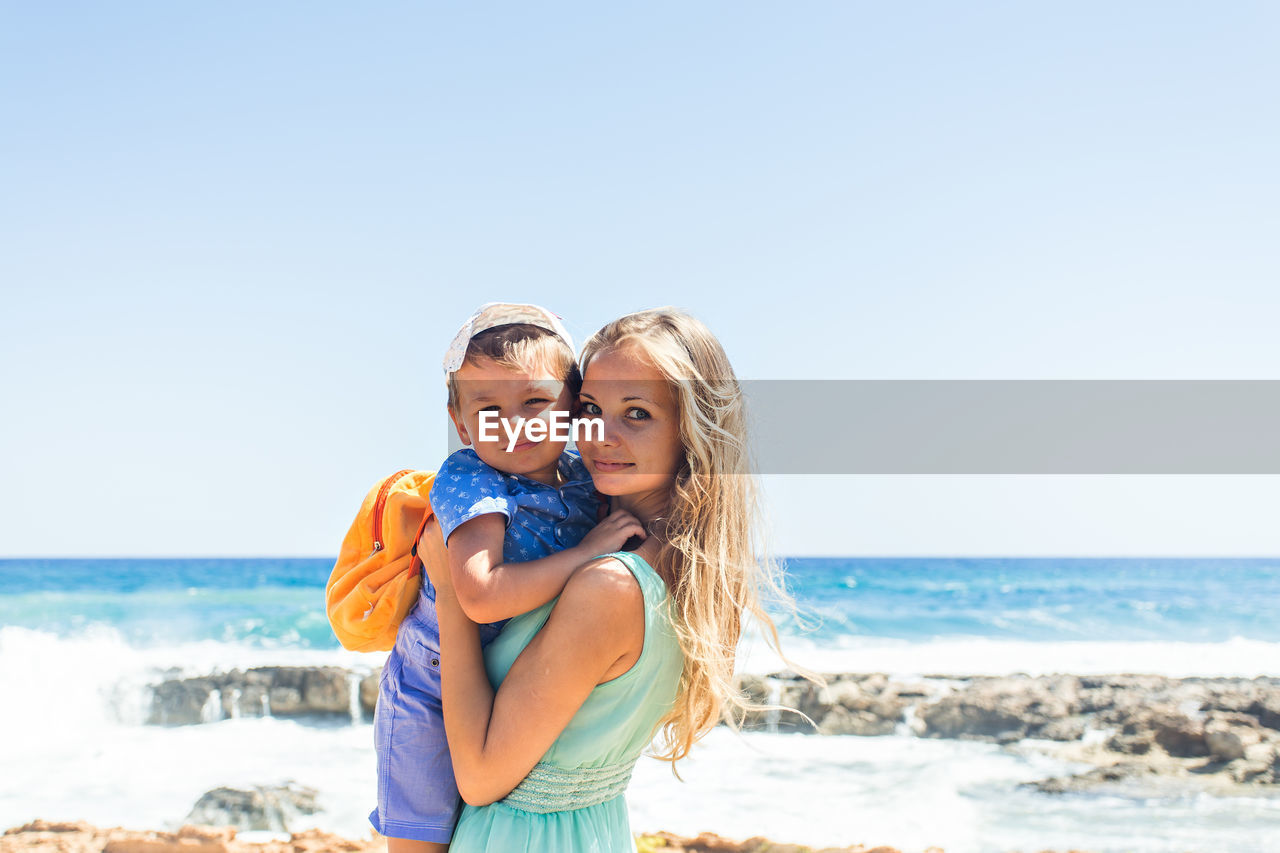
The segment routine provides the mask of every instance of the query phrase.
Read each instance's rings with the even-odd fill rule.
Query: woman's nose
[[[617,445],[618,433],[617,426],[609,419],[601,415],[589,417],[586,433],[597,445],[610,447]]]

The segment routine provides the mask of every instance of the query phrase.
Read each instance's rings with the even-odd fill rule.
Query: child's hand
[[[633,536],[643,540],[647,535],[643,525],[634,515],[623,510],[614,510],[594,527],[582,540],[579,547],[587,551],[593,556],[618,551]]]

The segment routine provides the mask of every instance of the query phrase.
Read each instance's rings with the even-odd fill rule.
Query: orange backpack
[[[333,631],[344,648],[361,652],[387,650],[394,647],[399,626],[416,601],[421,585],[421,561],[417,554],[418,541],[433,514],[429,502],[429,494],[436,472],[404,469],[383,480],[369,492],[343,541],[339,556],[326,585],[326,609]]]

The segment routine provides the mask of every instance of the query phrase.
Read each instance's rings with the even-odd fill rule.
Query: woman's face
[[[667,495],[684,460],[684,448],[679,436],[677,401],[668,382],[637,346],[624,346],[599,352],[588,363],[580,394],[581,418],[599,420],[603,427],[584,430],[578,435],[577,444],[598,492],[610,496],[634,495],[657,492]]]

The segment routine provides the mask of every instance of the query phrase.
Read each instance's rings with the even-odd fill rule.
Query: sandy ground
[[[61,822],[37,820],[23,826],[7,829],[0,838],[0,853],[367,853],[380,853],[387,848],[383,838],[353,840],[317,830],[295,833],[286,841],[249,842],[238,839],[235,829],[197,826],[186,826],[176,833],[99,827],[83,822]],[[637,837],[638,853],[811,853],[903,853],[896,848],[885,846],[861,846],[816,849],[758,838],[736,841],[708,833],[691,838],[656,832]],[[945,853],[941,848],[930,848],[922,853]]]

